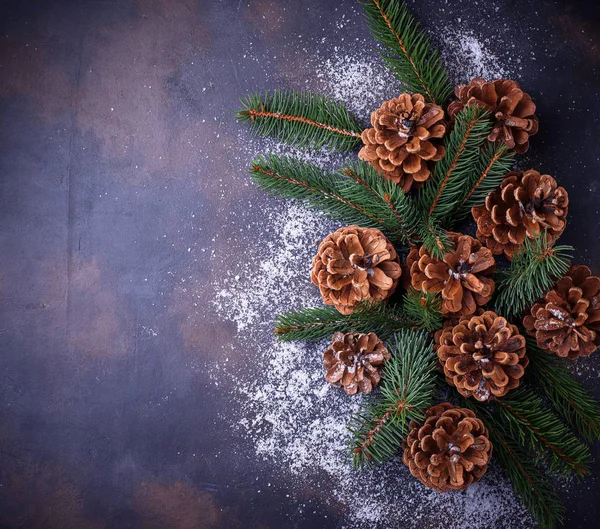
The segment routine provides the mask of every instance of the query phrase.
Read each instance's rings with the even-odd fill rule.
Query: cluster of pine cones
[[[528,364],[525,339],[518,327],[496,313],[483,309],[494,293],[495,256],[503,254],[509,261],[525,240],[543,234],[553,242],[565,229],[569,195],[551,176],[532,170],[508,172],[499,188],[488,195],[483,205],[471,209],[477,227],[476,238],[458,233],[449,234],[454,250],[437,259],[421,246],[412,247],[404,263],[383,233],[376,229],[351,226],[338,229],[323,240],[312,263],[312,282],[319,287],[324,302],[346,316],[363,304],[383,302],[393,294],[402,278],[402,285],[426,294],[440,294],[445,324],[435,335],[435,348],[447,382],[466,397],[487,401],[502,397],[518,386]],[[426,102],[421,94],[404,94],[383,104],[371,117],[371,127],[362,132],[363,147],[358,157],[372,164],[382,177],[401,186],[406,193],[428,181],[436,162],[445,155],[442,141],[458,112],[468,105],[478,105],[489,111],[495,124],[487,140],[502,143],[520,154],[528,150],[529,138],[539,130],[535,104],[514,80],[486,81],[477,77],[469,84],[456,87],[456,100],[449,105],[447,120],[442,107]],[[404,463],[423,484],[438,491],[461,490],[482,477],[493,450],[483,423],[469,410],[443,403],[429,409],[423,424],[411,424],[412,430],[405,444]],[[575,266],[524,316],[523,327],[546,352],[570,359],[591,354],[600,346],[600,279],[583,266]],[[385,364],[391,357],[384,343],[373,333],[336,333],[323,356],[327,380],[350,394],[369,393],[379,384]]]

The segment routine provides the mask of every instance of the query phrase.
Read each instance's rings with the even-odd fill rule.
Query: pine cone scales
[[[439,492],[445,492],[451,490],[464,490],[471,484],[480,480],[487,470],[487,465],[492,453],[492,445],[488,437],[487,429],[471,410],[457,407],[445,402],[430,408],[426,413],[425,423],[421,426],[411,421],[410,425],[412,429],[404,444],[403,462],[409,469],[412,475],[419,479],[422,484]]]
[[[535,135],[538,131],[538,119],[535,113],[536,107],[529,95],[521,90],[517,82],[504,79],[489,82],[481,78],[474,78],[469,85],[458,85],[455,90],[455,94],[458,100],[451,103],[448,107],[448,114],[452,118],[466,106],[473,103],[478,104],[492,113],[495,121],[493,129],[488,136],[488,140],[492,142],[499,140],[504,142],[508,148],[518,153],[523,153],[527,151],[529,146],[529,137]]]
[[[401,269],[395,249],[381,231],[373,228],[369,229],[356,226],[348,226],[328,235],[320,244],[317,255],[313,258],[311,277],[313,283],[319,287],[324,303],[335,306],[341,314],[351,314],[357,303],[364,301],[378,302],[388,297],[394,292],[401,274]]]
[[[534,170],[523,171],[515,171],[508,173],[498,190],[494,191],[487,196],[484,205],[472,208],[472,214],[477,224],[477,238],[496,254],[504,253],[510,260],[526,237],[533,238],[543,231],[553,240],[562,234],[566,226],[566,218],[568,211],[568,194],[564,188],[558,186],[556,180],[549,175],[542,175]]]
[[[410,95],[405,93],[394,99],[387,101],[371,115],[372,128],[363,131],[362,138],[364,145],[358,154],[359,158],[371,163],[386,179],[400,185],[404,191],[408,192],[415,182],[419,184],[427,180],[431,172],[433,162],[440,160],[446,152],[439,139],[443,137],[446,131],[443,109],[435,104],[425,103],[424,97],[419,94]]]
[[[428,293],[442,293],[442,312],[446,315],[456,315],[473,314],[479,306],[487,303],[490,299],[495,287],[494,281],[490,276],[495,272],[495,262],[491,251],[472,237],[455,233],[449,233],[450,237],[455,246],[455,251],[445,254],[442,260],[433,258],[423,247],[419,249],[413,247],[406,261],[410,264],[411,281],[413,288]]]
[[[479,316],[463,316],[457,326],[444,328],[437,336],[439,346],[437,351],[438,357],[443,367],[447,382],[454,387],[465,397],[474,397],[481,402],[496,397],[502,397],[510,390],[519,386],[520,380],[529,361],[526,355],[525,339],[519,332],[517,327],[490,310]]]
[[[554,289],[547,293],[543,301],[534,304],[529,315],[525,316],[523,323],[528,333],[536,338],[539,347],[558,356],[573,359],[580,356],[587,357],[600,346],[600,277],[592,276],[590,269],[585,266],[573,266],[564,278],[559,280]]]
[[[364,334],[358,333],[349,333],[345,334],[338,332],[333,335],[333,341],[324,353],[324,367],[326,371],[326,381],[337,386],[342,386],[347,394],[353,395],[359,392],[368,394],[380,383],[380,372],[383,364],[392,357],[382,341],[373,333]]]

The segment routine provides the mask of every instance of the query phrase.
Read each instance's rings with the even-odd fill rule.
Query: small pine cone
[[[363,301],[378,302],[390,296],[396,288],[401,272],[398,256],[393,246],[380,230],[363,228],[354,225],[340,229],[328,235],[320,244],[317,255],[313,258],[311,277],[313,283],[319,287],[324,303],[335,306],[341,314],[351,314],[356,304]]]
[[[529,334],[535,337],[539,347],[549,352],[565,358],[574,359],[580,356],[587,357],[600,346],[600,277],[592,276],[589,268],[585,266],[572,266],[568,274],[557,282],[555,288],[547,293],[542,301],[533,305],[529,315],[525,316],[523,324]]]
[[[430,408],[426,413],[425,423],[421,426],[412,421],[410,424],[411,430],[404,444],[403,462],[409,469],[412,475],[419,479],[422,484],[439,492],[445,492],[451,490],[464,490],[471,484],[480,480],[485,473],[492,453],[492,445],[488,437],[488,433],[482,421],[469,409],[457,407],[446,402]]]
[[[495,261],[490,250],[482,246],[480,242],[468,236],[450,232],[450,236],[455,248],[453,252],[445,254],[442,260],[432,258],[422,246],[418,251],[418,260],[412,249],[408,259],[412,261],[411,270],[411,283],[415,289],[430,293],[442,292],[442,313],[447,316],[457,316],[474,314],[477,307],[483,305],[489,301],[495,288],[494,280],[490,277],[495,271]]]
[[[484,205],[472,208],[472,214],[477,224],[477,238],[496,254],[504,254],[510,260],[526,237],[533,238],[543,231],[552,241],[561,235],[565,228],[568,209],[568,194],[563,187],[559,187],[555,179],[548,175],[542,175],[534,170],[523,171],[514,171],[507,174],[500,187],[487,196]]]
[[[364,145],[357,156],[361,159],[370,162],[386,179],[400,185],[406,193],[414,185],[419,186],[428,179],[434,162],[439,160],[446,154],[440,139],[445,135],[444,111],[439,105],[426,103],[423,96],[419,94],[410,95],[405,93],[394,99],[387,101],[370,116],[372,127],[361,132]]]
[[[526,355],[526,341],[515,325],[508,323],[506,319],[491,311],[487,311],[480,316],[463,316],[458,325],[444,330],[438,337],[438,357],[443,367],[447,382],[454,387],[465,397],[474,397],[481,402],[504,396],[509,390],[519,386],[520,380],[529,361]]]
[[[348,395],[353,395],[359,392],[368,394],[378,385],[381,377],[380,373],[384,363],[391,358],[389,351],[375,333],[362,334],[358,333],[349,333],[345,334],[338,332],[333,335],[333,341],[324,353],[324,367],[326,371],[326,380],[337,387],[342,386]]]
[[[521,90],[517,82],[504,79],[489,82],[481,78],[474,78],[469,85],[458,85],[455,90],[455,94],[458,100],[451,103],[448,107],[448,114],[452,118],[467,105],[476,103],[492,113],[494,120],[494,126],[487,139],[492,142],[499,140],[505,143],[507,147],[518,153],[523,153],[527,151],[529,146],[529,137],[535,135],[538,131],[538,119],[535,114],[536,106],[529,95]]]

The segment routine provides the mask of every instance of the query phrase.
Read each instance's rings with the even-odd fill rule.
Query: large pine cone
[[[420,480],[422,484],[439,492],[445,492],[451,490],[464,490],[471,484],[480,480],[487,470],[487,465],[492,453],[492,445],[489,440],[487,430],[482,422],[470,409],[456,407],[447,402],[431,407],[426,413],[425,423],[421,426],[411,421],[410,425],[412,429],[404,444],[403,462],[410,470],[411,474]]]
[[[319,247],[317,255],[313,258],[311,277],[313,283],[319,287],[324,303],[335,306],[341,314],[351,314],[356,304],[362,301],[378,302],[388,297],[394,292],[401,274],[401,269],[396,251],[380,230],[363,228],[354,225],[339,229],[325,238]]]
[[[492,113],[494,120],[494,126],[487,139],[493,142],[500,140],[504,142],[508,148],[518,153],[523,153],[527,151],[529,146],[529,137],[538,133],[538,119],[535,113],[536,107],[529,95],[521,90],[517,82],[510,80],[502,79],[488,82],[481,78],[474,78],[469,85],[458,85],[455,90],[455,94],[458,100],[451,103],[448,107],[448,114],[452,118],[468,104],[476,103]]]
[[[585,266],[573,266],[564,278],[559,280],[554,289],[547,293],[543,301],[534,304],[529,315],[525,316],[523,323],[528,333],[536,338],[539,347],[558,356],[573,359],[580,356],[587,357],[600,346],[600,277],[592,276],[589,268]]]
[[[375,333],[362,334],[358,333],[346,333],[336,332],[333,337],[333,341],[324,353],[324,367],[326,371],[326,380],[337,386],[342,386],[347,394],[353,395],[359,392],[368,394],[378,385],[381,377],[380,372],[384,363],[392,358],[389,351]]]
[[[429,178],[433,164],[444,156],[445,150],[440,140],[446,132],[443,109],[435,104],[425,103],[424,97],[419,94],[410,95],[405,93],[394,99],[387,101],[371,115],[372,128],[362,131],[362,140],[364,144],[358,155],[360,159],[370,162],[386,179],[400,185],[404,191],[408,192],[415,182],[420,185]]]
[[[446,316],[469,315],[474,313],[478,306],[483,305],[489,301],[495,288],[494,280],[490,277],[495,271],[495,261],[490,250],[482,246],[480,242],[468,236],[450,232],[450,237],[455,246],[455,251],[444,255],[442,260],[433,258],[423,247],[419,249],[413,248],[406,261],[411,263],[411,283],[415,289],[430,293],[442,292],[442,311]]]
[[[543,230],[552,241],[561,235],[565,228],[568,209],[568,194],[563,187],[559,187],[555,179],[546,174],[542,175],[534,170],[523,171],[514,171],[507,174],[499,189],[492,192],[487,196],[484,205],[472,208],[472,214],[477,224],[477,238],[496,254],[503,253],[510,260],[526,237],[533,238]]]
[[[511,389],[518,387],[528,361],[525,348],[526,342],[515,325],[508,323],[506,319],[491,311],[487,311],[480,316],[463,316],[458,325],[444,330],[438,337],[438,357],[443,367],[447,382],[454,387],[465,397],[474,397],[480,401],[486,401],[496,397],[502,397]]]

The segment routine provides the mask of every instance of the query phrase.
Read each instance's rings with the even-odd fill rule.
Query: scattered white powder
[[[450,529],[480,529],[486,527],[522,528],[533,527],[530,519],[501,472],[493,464],[482,482],[461,493],[438,494],[421,486],[398,459],[378,469],[357,474],[345,457],[344,448],[349,436],[346,426],[361,397],[350,397],[325,382],[322,361],[323,344],[279,343],[272,337],[273,321],[279,312],[322,304],[317,290],[309,280],[310,264],[318,243],[326,234],[339,226],[298,204],[264,197],[263,215],[239,228],[239,241],[252,241],[230,246],[231,258],[251,250],[252,259],[243,259],[234,281],[222,276],[214,282],[215,299],[214,308],[219,318],[234,322],[240,343],[238,355],[252,360],[238,365],[226,362],[216,366],[215,383],[225,375],[234,379],[237,393],[232,396],[235,418],[224,416],[240,434],[253,443],[256,455],[279,469],[281,481],[303,489],[309,488],[344,518],[338,527],[353,528],[400,527],[404,528],[443,527]],[[331,43],[324,40],[320,43],[310,43],[316,76],[307,87],[341,100],[364,122],[381,103],[397,94],[397,85],[363,40],[342,47],[331,56]],[[473,76],[499,77],[506,73],[498,61],[471,32],[455,33],[448,32],[442,49],[453,75],[460,80],[468,80]],[[243,129],[236,140],[241,147],[233,163],[241,176],[254,154],[267,151],[297,156],[333,170],[345,159],[340,154],[299,152],[272,139],[252,138]],[[231,211],[230,222],[236,225],[240,212]]]

